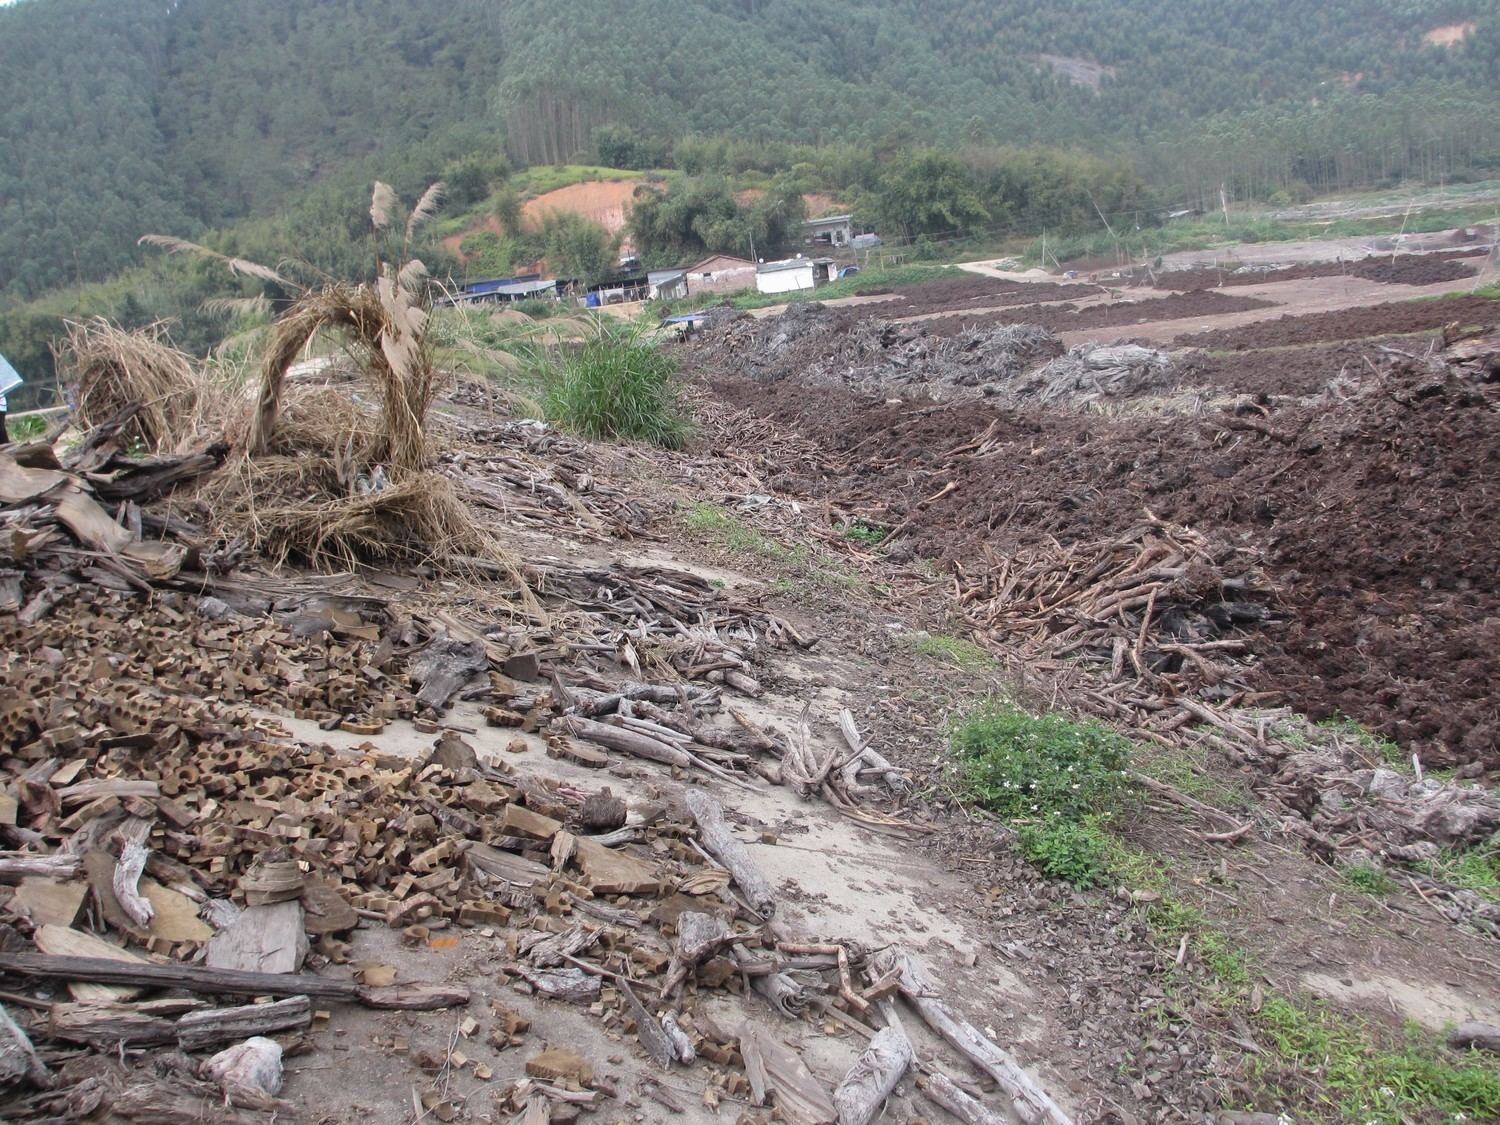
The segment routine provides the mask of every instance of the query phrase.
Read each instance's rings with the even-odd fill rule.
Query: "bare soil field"
[[[870,288],[858,290],[860,296],[891,294],[890,300],[882,304],[881,312],[892,317],[904,317],[937,312],[959,311],[969,308],[987,309],[1022,304],[1030,304],[1100,295],[1103,291],[1095,285],[1046,282],[1024,282],[969,276],[918,283],[887,289],[880,288],[877,274]]]
[[[1124,327],[1158,321],[1227,315],[1274,307],[1273,302],[1262,298],[1218,293],[1205,290],[1191,291],[1162,297],[1094,303],[1081,308],[1072,304],[1048,304],[1022,305],[997,312],[987,310],[969,315],[933,317],[923,321],[928,329],[940,335],[995,324],[1034,324],[1061,333],[1111,327]]]
[[[1350,276],[1389,284],[1424,285],[1458,281],[1476,276],[1476,265],[1462,259],[1486,257],[1489,251],[1465,249],[1397,257],[1373,256],[1352,261],[1303,263],[1278,269],[1242,271],[1203,268],[1155,273],[1152,280],[1153,288],[1175,290],[1207,289],[1265,284],[1309,278]]]
[[[1489,484],[1500,456],[1491,389],[1438,378],[1416,362],[1395,369],[1373,348],[1354,362],[1355,351],[1265,355],[1244,366],[1192,359],[1179,371],[1179,384],[1250,396],[1323,389],[1341,375],[1354,389],[1237,413],[1094,416],[1059,410],[999,409],[979,401],[943,406],[908,400],[887,403],[822,391],[812,400],[794,373],[805,361],[788,352],[785,378],[765,370],[754,383],[718,382],[715,389],[735,404],[793,427],[830,456],[820,463],[786,466],[770,483],[787,491],[818,496],[900,528],[916,553],[956,561],[1011,549],[1045,535],[1069,545],[1121,534],[1145,513],[1254,548],[1275,592],[1270,613],[1254,631],[1254,664],[1243,672],[1249,688],[1319,718],[1345,714],[1435,763],[1499,765],[1495,708],[1487,687],[1500,673],[1490,632],[1500,610],[1494,576],[1500,542],[1492,522],[1471,515],[1490,511]],[[1386,331],[1402,322],[1383,312]],[[1385,370],[1374,375],[1365,355]]]
[[[522,210],[524,220],[534,224],[539,223],[545,214],[552,212],[577,214],[602,226],[612,234],[624,229],[634,192],[645,181],[591,181],[575,183],[538,196],[526,202]]]
[[[1241,327],[1180,334],[1175,341],[1179,346],[1238,351],[1438,330],[1453,324],[1462,327],[1491,327],[1500,321],[1500,300],[1478,296],[1457,296],[1425,301],[1400,301],[1300,315],[1290,314]]]

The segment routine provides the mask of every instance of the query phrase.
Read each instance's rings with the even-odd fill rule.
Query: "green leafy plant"
[[[977,669],[993,663],[992,657],[975,642],[963,638],[942,634],[923,634],[914,636],[912,643],[917,654],[945,661],[966,669]]]
[[[1102,884],[1110,874],[1110,846],[1107,838],[1096,818],[1089,817],[1080,822],[1059,819],[1039,823],[1022,825],[1017,832],[1021,853],[1045,875],[1084,889]]]
[[[576,351],[564,353],[548,372],[542,404],[547,419],[591,438],[641,440],[668,448],[681,448],[690,432],[687,421],[680,411],[673,382],[676,369],[675,361],[661,350],[633,336],[620,339],[607,338],[589,341]]]
[[[1130,740],[1095,721],[1077,721],[1052,713],[1036,716],[1010,704],[990,704],[957,726],[950,740],[969,795],[987,808],[1017,823],[1020,852],[1045,874],[1081,888],[1101,884],[1110,874],[1112,846],[1106,831],[1106,802],[1124,787],[1130,755]]]
[[[859,523],[850,523],[839,529],[842,537],[847,540],[872,545],[877,545],[885,540],[887,534],[884,530]]]
[[[1008,818],[1034,820],[1057,818],[1080,820],[1123,787],[1130,754],[1130,741],[1097,721],[1076,721],[1055,713],[1034,716],[1009,704],[994,704],[971,716],[954,730],[951,741],[971,795],[992,811]]]
[[[19,442],[28,441],[45,435],[48,429],[48,420],[45,416],[32,414],[19,417],[11,417],[7,423],[7,430],[11,440]]]

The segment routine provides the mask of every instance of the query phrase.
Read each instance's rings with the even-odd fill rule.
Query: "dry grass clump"
[[[76,421],[85,428],[98,425],[134,402],[142,407],[123,431],[128,440],[138,440],[148,452],[157,453],[174,449],[191,434],[203,384],[191,358],[171,345],[162,321],[129,332],[98,317],[85,322],[67,322],[67,335],[57,353],[58,372],[74,399]]]
[[[388,435],[383,431],[382,412],[347,386],[296,386],[283,389],[276,428],[260,456],[238,456],[204,484],[195,499],[225,538],[240,538],[274,564],[295,561],[326,569],[352,569],[362,563],[429,563],[458,566],[464,558],[504,559],[504,553],[495,540],[477,524],[446,477],[424,468],[401,473],[388,467]]]
[[[513,562],[459,500],[449,480],[429,468],[427,417],[439,382],[429,335],[425,266],[409,254],[414,229],[433,212],[441,195],[441,185],[432,185],[407,218],[397,266],[381,261],[373,284],[332,281],[301,289],[289,308],[271,325],[259,370],[259,391],[247,417],[224,420],[240,455],[202,486],[196,501],[226,538],[239,538],[274,562],[299,561],[319,567],[349,569],[363,563],[428,562],[461,568],[466,558],[481,558],[515,568]],[[315,339],[330,334],[341,338],[365,382],[337,388],[289,382],[287,372]],[[377,233],[390,227],[396,198],[390,188],[377,183],[371,213]],[[259,277],[250,264],[227,259],[232,270]],[[199,249],[190,244],[157,239],[170,249]]]

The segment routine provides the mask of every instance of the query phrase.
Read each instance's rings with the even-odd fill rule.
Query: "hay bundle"
[[[123,432],[127,438],[139,441],[152,454],[176,448],[192,431],[201,388],[200,376],[191,358],[171,345],[162,321],[129,332],[97,317],[86,322],[67,322],[67,335],[57,354],[58,371],[73,397],[76,420],[86,428],[105,422],[127,406],[138,403],[142,406]]]

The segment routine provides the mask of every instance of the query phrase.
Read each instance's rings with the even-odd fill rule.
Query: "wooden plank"
[[[192,1051],[220,1043],[295,1028],[306,1028],[311,1022],[311,1002],[307,995],[299,995],[272,1003],[204,1010],[183,1015],[176,1023],[175,1032],[180,1046],[185,1050]]]
[[[549,840],[563,827],[561,822],[511,802],[506,805],[501,819],[500,830],[502,834],[543,841]]]
[[[574,858],[584,873],[591,890],[606,894],[660,894],[663,885],[653,866],[625,853],[608,848],[580,836],[575,843]]]
[[[42,953],[69,958],[87,958],[133,964],[146,964],[145,959],[134,953],[116,946],[93,934],[61,926],[46,925],[37,928],[33,935],[33,942]],[[69,984],[69,992],[79,1001],[108,1002],[133,999],[141,993],[139,988],[109,984],[89,983],[80,981]]]
[[[11,901],[13,907],[23,907],[35,924],[71,927],[77,918],[88,891],[88,884],[82,880],[64,881],[40,877],[29,877],[21,880]]]
[[[198,904],[186,896],[149,879],[142,879],[138,888],[151,905],[154,913],[149,928],[151,936],[173,943],[190,942],[200,943],[209,941],[214,935],[214,929],[198,916]]]
[[[225,970],[176,963],[162,964],[97,957],[56,956],[44,953],[0,952],[0,971],[46,979],[159,988],[178,988],[210,994],[289,996],[305,994],[310,997],[354,1001],[371,1007],[395,1010],[429,1010],[467,1004],[471,993],[466,987],[412,982],[384,987],[373,987],[306,974],[278,974]]]
[[[84,1002],[53,1004],[49,1014],[46,1032],[49,1038],[88,1044],[100,1048],[112,1048],[122,1043],[128,1046],[155,1045],[173,1042],[176,1036],[175,1022],[133,1006],[114,1003]]]
[[[247,907],[230,927],[213,935],[208,944],[205,964],[211,968],[277,974],[296,973],[310,949],[303,925],[303,908],[299,900]]]

